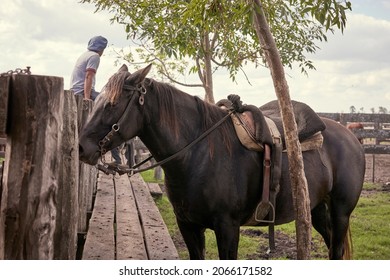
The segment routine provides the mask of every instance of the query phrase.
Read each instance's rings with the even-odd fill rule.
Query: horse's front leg
[[[192,224],[184,222],[178,221],[178,225],[183,238],[186,244],[189,254],[191,260],[205,260],[205,238],[204,234],[205,232],[205,228]]]
[[[229,220],[227,221],[218,221],[215,225],[215,233],[217,241],[219,256],[220,260],[236,260],[238,256],[238,249],[239,241],[240,227],[239,223]]]

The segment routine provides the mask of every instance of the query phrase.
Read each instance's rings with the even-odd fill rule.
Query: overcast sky
[[[385,107],[390,111],[390,0],[351,0],[353,9],[348,15],[347,27],[343,35],[338,30],[335,35],[328,34],[328,42],[320,45],[321,49],[314,55],[309,56],[318,70],[309,72],[309,77],[286,68],[291,98],[309,104],[316,112],[348,112],[351,105],[358,109],[363,108],[365,112],[370,113],[372,108]],[[105,36],[110,42],[102,59],[97,75],[97,90],[101,89],[108,79],[119,67],[115,66],[116,56],[114,51],[129,46],[123,26],[116,24],[110,24],[108,13],[94,13],[94,5],[78,3],[78,0],[2,0],[0,10],[0,73],[15,69],[30,66],[33,74],[63,77],[65,89],[69,89],[69,78],[75,61],[81,53],[85,51],[88,40],[95,35]],[[242,75],[238,75],[238,84],[229,81],[228,76],[218,72],[214,77],[215,100],[224,98],[231,93],[237,93],[245,103],[259,106],[276,98],[268,69],[248,67],[246,71],[252,84],[250,86]],[[188,93],[203,96],[203,91],[184,88]]]

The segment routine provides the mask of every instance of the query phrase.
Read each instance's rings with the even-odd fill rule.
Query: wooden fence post
[[[3,192],[1,207],[2,224],[0,226],[3,230],[4,238],[4,259],[53,259],[54,253],[54,234],[56,226],[57,209],[56,205],[59,183],[58,179],[60,171],[62,131],[63,85],[63,78],[31,75],[12,75],[11,82],[10,109],[8,115],[9,120],[11,124],[7,136],[6,162],[4,167]]]
[[[2,138],[6,137],[7,122],[8,116],[8,108],[9,92],[10,82],[11,76],[0,76],[0,137]],[[4,226],[5,222],[5,216],[1,211],[0,213],[0,260],[4,259],[4,240],[5,230]],[[2,199],[6,199],[6,195],[3,196],[3,191],[5,192],[6,189],[3,190],[2,176],[3,172],[3,162],[0,169],[1,175],[0,180],[0,212],[2,208]]]
[[[88,227],[88,213],[92,211],[93,204],[93,194],[96,190],[96,185],[97,171],[96,167],[80,162],[79,165],[79,197],[78,234],[86,234]],[[93,106],[93,102],[84,100],[82,96],[76,94],[75,98],[76,98],[78,117],[78,133],[86,122],[92,110]]]
[[[11,77],[9,76],[0,76],[0,137],[2,138],[6,137],[7,122],[8,114],[8,109],[9,93],[10,81]]]
[[[79,166],[78,137],[77,122],[78,118],[76,101],[74,95],[69,91],[64,91],[64,101],[63,120],[62,141],[60,157],[61,161],[58,196],[57,201],[57,211],[56,228],[54,238],[54,259],[67,260],[76,260],[77,244],[78,200],[79,178]]]

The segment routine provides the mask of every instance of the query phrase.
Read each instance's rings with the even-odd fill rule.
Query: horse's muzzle
[[[90,145],[82,145],[80,142],[79,147],[79,159],[84,162],[91,165],[96,165],[98,161],[101,154],[97,147],[98,146],[94,147]]]

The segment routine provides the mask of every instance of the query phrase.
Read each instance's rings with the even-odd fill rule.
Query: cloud
[[[0,72],[31,66],[32,74],[60,76],[64,77],[66,89],[69,84],[69,78],[75,62],[79,55],[86,50],[88,40],[95,35],[103,35],[109,39],[109,50],[114,44],[118,47],[124,47],[128,44],[123,27],[109,23],[110,15],[106,12],[94,13],[94,5],[81,4],[76,0],[50,1],[46,0],[3,0],[0,12],[0,44],[1,48],[0,57]],[[105,54],[102,59],[101,65],[97,76],[103,78],[97,82],[101,88],[105,82],[114,72],[114,59]]]
[[[314,110],[324,112],[348,112],[352,104],[357,108],[365,108],[366,113],[372,108],[378,108],[379,106],[390,107],[389,97],[390,87],[388,82],[390,78],[390,57],[388,49],[390,45],[390,21],[384,20],[361,14],[349,13],[347,27],[343,34],[339,31],[328,35],[328,42],[318,44],[321,49],[309,57],[314,63],[317,70],[309,72],[308,76],[302,75],[298,68],[294,70],[285,69],[290,91],[290,98],[308,103]],[[260,106],[266,102],[276,98],[269,70],[264,68],[256,69],[250,66],[245,68],[252,85],[248,84],[244,76],[237,77],[238,85],[230,82],[227,74],[222,73],[214,77],[215,99],[225,98],[229,93],[233,92],[240,95],[242,100],[246,103]]]
[[[296,70],[286,69],[291,98],[307,103],[317,111],[330,112],[348,111],[351,104],[358,108],[365,107],[367,112],[371,107],[387,106],[390,110],[390,56],[388,50],[390,43],[390,8],[387,1],[357,1],[353,2],[353,11],[348,14],[347,27],[343,35],[338,30],[334,35],[329,34],[327,43],[320,43],[321,50],[310,56],[318,71],[310,71],[308,78]],[[33,74],[60,76],[64,78],[65,87],[68,87],[70,74],[77,57],[83,52],[90,37],[97,35],[107,36],[110,45],[103,55],[97,76],[98,91],[118,68],[115,64],[117,57],[115,51],[129,45],[122,25],[110,24],[110,14],[106,12],[94,13],[95,9],[93,5],[80,3],[76,0],[53,1],[45,0],[2,0],[0,12],[0,72],[31,66]],[[220,71],[214,77],[215,100],[221,99],[232,93],[239,94],[244,102],[250,104],[261,105],[276,98],[269,70],[264,68],[255,69],[251,64],[244,68],[251,84],[249,84],[243,74],[237,75],[237,83],[231,82],[227,73]],[[203,89],[181,88],[186,92],[200,96],[204,96]],[[185,79],[199,83],[198,77],[194,75]]]

